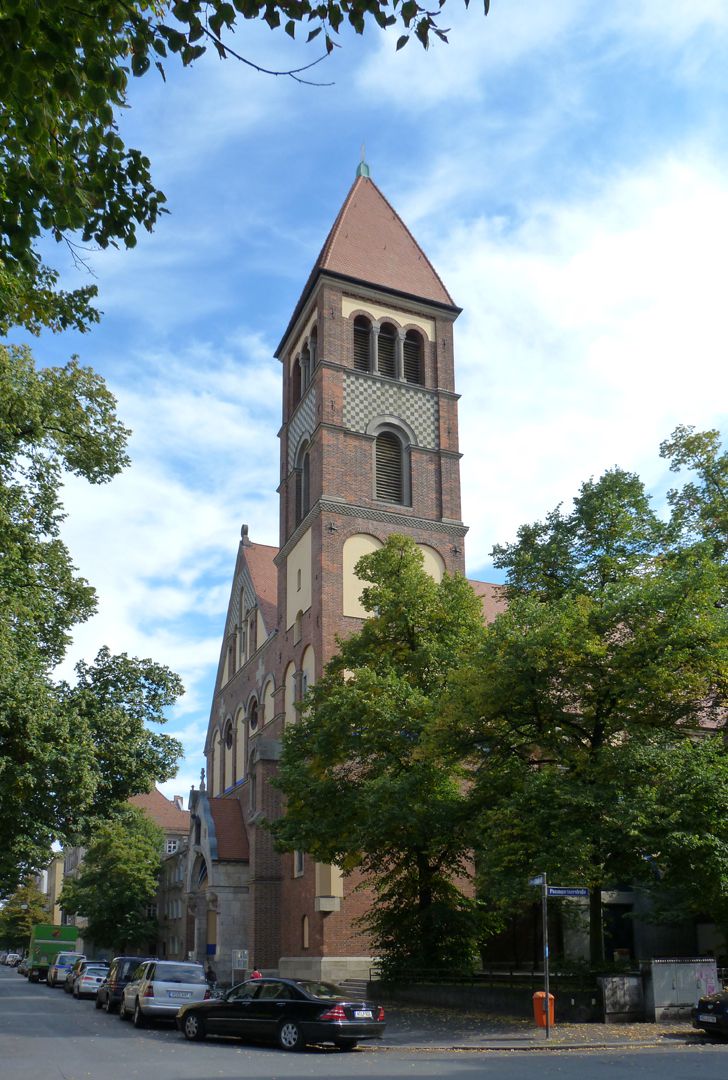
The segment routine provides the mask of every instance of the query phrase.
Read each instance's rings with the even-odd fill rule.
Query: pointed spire
[[[370,169],[366,161],[365,150],[365,144],[362,142],[361,149],[361,159],[356,171],[356,177],[370,178]]]

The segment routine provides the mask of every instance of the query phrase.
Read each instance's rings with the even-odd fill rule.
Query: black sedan
[[[728,991],[724,990],[700,998],[697,1005],[692,1010],[692,1023],[694,1027],[701,1029],[710,1034],[728,1037]]]
[[[359,1040],[381,1038],[385,1028],[383,1007],[370,1002],[353,1000],[342,988],[328,983],[302,979],[262,978],[241,983],[231,988],[223,997],[181,1006],[176,1018],[177,1025],[188,1040],[197,1040],[209,1035],[225,1035],[274,1041],[284,1050],[296,1050],[308,1043],[332,1043],[341,1050],[353,1050]]]

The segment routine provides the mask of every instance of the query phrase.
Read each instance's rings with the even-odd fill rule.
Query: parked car
[[[49,968],[47,978],[47,985],[54,987],[61,985],[65,985],[66,976],[76,962],[85,959],[85,955],[79,952],[67,951],[63,951],[58,953],[53,964]]]
[[[108,973],[98,988],[95,1005],[97,1009],[104,1008],[107,1013],[111,1013],[119,1007],[123,991],[137,969],[143,962],[155,959],[150,957],[126,956],[119,956],[112,959]]]
[[[13,952],[9,952],[6,956],[5,960],[5,964],[10,967],[15,967],[19,964],[21,959],[20,954]]]
[[[83,961],[75,976],[72,989],[73,996],[77,999],[85,997],[95,997],[99,987],[109,972],[109,964],[104,962]]]
[[[76,977],[84,964],[88,962],[86,957],[82,956],[75,960],[71,968],[67,971],[65,979],[63,983],[63,988],[65,992],[70,994],[72,993],[74,984]]]
[[[692,1009],[692,1022],[693,1026],[710,1034],[728,1037],[728,990],[723,990],[713,994],[701,997],[696,1005]]]
[[[152,1019],[166,1019],[174,1021],[181,1003],[188,1001],[201,1001],[210,997],[210,992],[202,963],[149,960],[144,962],[136,969],[130,982],[124,987],[119,1007],[120,1019],[126,1020],[132,1017],[136,1027],[144,1027],[146,1022]]]
[[[16,969],[17,973],[26,977],[28,976],[29,957],[25,957],[19,964]]]
[[[343,1050],[353,1050],[361,1039],[380,1038],[385,1030],[384,1010],[381,1005],[359,999],[334,984],[302,979],[263,978],[244,982],[233,987],[221,999],[182,1005],[177,1015],[177,1026],[189,1040],[201,1039],[208,1034],[229,1035],[274,1041],[284,1050],[296,1050],[308,1043],[328,1042]]]

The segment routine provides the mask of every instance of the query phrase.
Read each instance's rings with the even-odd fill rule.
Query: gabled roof
[[[279,548],[267,545],[256,544],[246,541],[243,546],[243,553],[251,578],[266,629],[269,633],[276,627],[277,613],[277,586],[278,576],[274,560],[278,553]]]
[[[128,803],[143,811],[161,828],[167,832],[177,832],[186,834],[189,830],[190,815],[188,811],[180,809],[174,801],[168,799],[155,787],[152,791],[128,798]]]
[[[358,283],[370,285],[459,311],[436,271],[402,220],[369,176],[358,175],[343,204],[309,276],[278,351],[282,346],[320,274],[329,273]]]
[[[215,859],[223,861],[249,861],[249,845],[247,833],[243,819],[241,805],[237,798],[227,798],[209,797],[208,802],[210,813],[214,826],[216,845]]]

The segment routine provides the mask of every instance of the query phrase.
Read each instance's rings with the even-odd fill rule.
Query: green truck
[[[75,950],[79,931],[73,926],[61,926],[49,924],[37,924],[31,931],[28,965],[28,975],[29,981],[36,982],[47,977],[49,968],[60,952]]]

